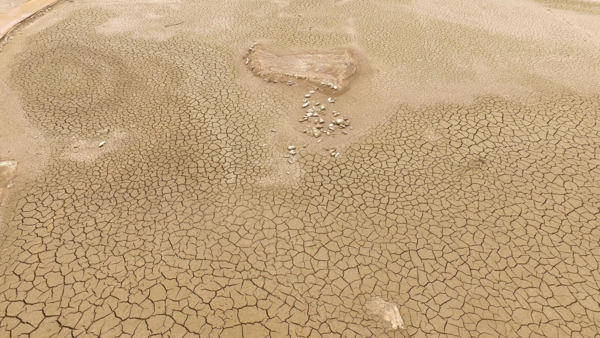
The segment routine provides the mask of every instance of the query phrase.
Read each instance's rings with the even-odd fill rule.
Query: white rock
[[[306,102],[302,105],[302,108],[305,108],[309,106],[309,104],[310,103]]]
[[[380,298],[376,297],[366,303],[367,312],[368,314],[378,316],[382,320],[390,325],[395,330],[399,328],[404,329],[405,328],[403,320],[399,312],[397,304],[391,302],[387,302]]]
[[[103,147],[106,143],[106,141],[103,141],[99,143],[99,147]]]

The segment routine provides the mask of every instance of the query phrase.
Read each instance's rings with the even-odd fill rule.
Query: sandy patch
[[[3,207],[7,197],[7,191],[14,185],[13,180],[16,174],[17,162],[15,161],[0,161],[0,211],[2,207]],[[0,212],[0,220],[2,219],[2,215]]]
[[[13,27],[22,21],[26,19],[37,12],[47,7],[52,5],[58,1],[56,0],[30,0],[1,14],[0,15],[0,38],[7,34]]]
[[[94,161],[103,154],[107,152],[111,152],[117,149],[122,142],[126,140],[127,134],[123,132],[100,131],[99,134],[104,134],[97,138],[93,139],[73,139],[70,145],[61,155],[61,159],[80,162],[85,162]]]

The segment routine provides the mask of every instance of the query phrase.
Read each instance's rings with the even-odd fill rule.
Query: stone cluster
[[[303,99],[302,107],[303,109],[308,108],[303,116],[299,120],[299,122],[304,123],[306,127],[303,132],[319,139],[322,135],[332,136],[336,130],[343,129],[350,126],[350,121],[347,117],[343,117],[339,111],[331,110],[331,118],[327,118],[326,106],[317,100],[310,101],[310,99],[319,89],[319,87],[305,95],[305,99]],[[336,102],[333,98],[329,97],[327,101],[332,104]],[[347,135],[349,133],[344,130],[343,134]]]

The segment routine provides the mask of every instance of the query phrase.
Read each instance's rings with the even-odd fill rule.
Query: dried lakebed
[[[220,1],[64,1],[13,35],[0,54],[0,160],[18,162],[17,174],[6,184],[0,242],[0,336],[189,337],[592,337],[600,334],[600,226],[600,119],[599,17],[531,2],[475,1]],[[255,41],[258,52],[244,55]]]

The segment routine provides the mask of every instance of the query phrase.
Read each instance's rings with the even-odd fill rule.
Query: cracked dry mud
[[[61,3],[17,34],[0,55],[0,104],[0,160],[20,163],[2,213],[0,247],[0,337],[151,337],[403,337],[444,336],[467,337],[592,337],[600,334],[600,221],[600,85],[598,15],[584,6],[549,6],[559,1],[413,1],[265,1],[139,2],[83,1]],[[309,87],[267,83],[247,70],[241,57],[256,40],[275,51],[358,50],[372,69],[356,77],[334,103],[353,123],[352,135],[324,137],[321,143],[301,132],[299,103]],[[397,304],[405,330],[392,330],[366,307],[373,298]],[[298,160],[290,165],[282,156],[290,144],[299,146]],[[324,149],[339,148],[342,156],[332,158]]]

